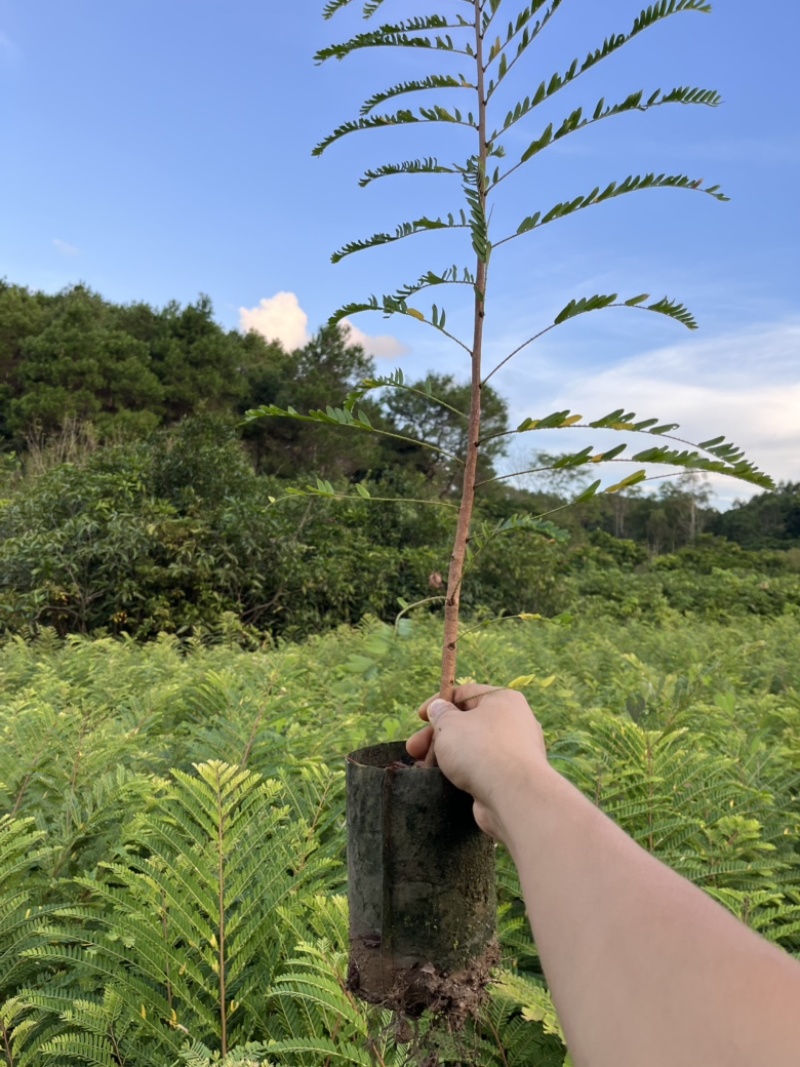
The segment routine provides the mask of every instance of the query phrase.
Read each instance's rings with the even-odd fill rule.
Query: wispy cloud
[[[66,242],[58,238],[54,238],[52,243],[56,250],[63,256],[72,257],[79,255],[81,250],[77,247]]]
[[[245,332],[256,331],[268,340],[277,340],[289,351],[303,347],[311,338],[308,328],[308,316],[302,308],[296,295],[291,292],[280,292],[271,297],[263,298],[255,308],[239,308],[240,328]],[[348,331],[349,345],[362,345],[367,355],[377,358],[394,358],[402,355],[408,350],[401,342],[388,335],[369,336],[346,319],[341,323]]]
[[[552,385],[555,376],[542,375],[536,412],[511,399],[512,419],[568,408],[592,420],[620,407],[641,416],[679,423],[678,435],[696,443],[722,434],[744,449],[749,460],[778,480],[800,481],[800,320],[792,319],[695,342],[661,348],[638,355],[615,366],[594,373],[584,370],[580,379],[568,387]],[[529,449],[578,450],[589,443],[587,430],[578,435],[559,431],[546,437],[537,433],[517,440],[516,456],[524,441],[530,441]],[[714,477],[712,486],[722,501],[749,496],[757,490],[726,478]],[[510,373],[504,384],[512,398],[524,395],[527,383]],[[597,446],[603,446],[602,433],[597,431]],[[616,481],[619,471],[615,468],[609,478]]]
[[[0,29],[0,66],[7,68],[13,68],[19,61],[21,57],[21,53],[18,45],[4,32]]]

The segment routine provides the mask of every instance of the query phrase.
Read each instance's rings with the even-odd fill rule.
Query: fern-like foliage
[[[267,1058],[266,1046],[262,1043],[250,1042],[231,1050],[223,1057],[216,1053],[200,1042],[193,1042],[185,1048],[181,1050],[179,1062],[187,1067],[253,1067],[277,1067],[276,1062]]]
[[[655,854],[686,877],[707,888],[741,891],[746,896],[749,886],[779,891],[782,873],[796,868],[796,858],[784,815],[777,826],[766,805],[757,780],[749,780],[738,761],[706,751],[697,738],[691,744],[687,726],[655,731],[613,715],[593,715],[586,733],[580,733],[585,756],[570,768],[576,770],[576,783],[646,849]],[[781,922],[797,920],[796,902],[784,901]]]
[[[188,1036],[225,1054],[228,1049],[264,1034],[263,995],[285,951],[281,927],[276,924],[276,909],[312,884],[324,884],[335,861],[315,858],[314,831],[300,817],[290,820],[281,785],[245,769],[214,761],[198,766],[194,775],[174,771],[173,781],[154,796],[152,810],[134,817],[128,828],[124,861],[103,864],[105,877],[77,879],[90,900],[87,905],[61,909],[62,924],[43,927],[45,943],[27,952],[30,959],[83,975],[83,985],[96,990],[91,998],[65,1006],[56,987],[30,991],[28,999],[39,1018],[20,1037],[20,1056],[34,1059],[49,1048],[74,1057],[77,1047],[97,1046],[94,1054],[138,1056],[148,1048],[153,1056],[176,1058]],[[59,1024],[52,1018],[59,1003]]]
[[[599,100],[592,111],[585,113],[582,107],[575,108],[557,127],[551,122],[521,155],[519,162],[512,170],[525,163],[535,155],[570,134],[609,117],[634,111],[643,113],[653,108],[670,103],[695,104],[714,107],[719,105],[721,98],[716,91],[685,87],[678,87],[665,94],[658,90],[646,98],[643,89],[633,93],[617,104],[607,105],[604,97]],[[512,113],[507,118],[503,131],[516,123],[523,116]],[[509,175],[510,169],[502,177]],[[503,179],[498,175],[498,181]]]
[[[321,63],[331,58],[342,59],[361,49],[375,47],[406,47],[432,49],[464,55],[471,54],[465,47],[458,48],[451,35],[441,32],[449,29],[462,30],[470,25],[458,15],[454,21],[443,15],[415,16],[393,24],[386,24],[375,30],[358,34],[349,40],[318,50],[314,61]]]
[[[44,843],[44,833],[36,829],[33,818],[19,819],[3,815],[0,819],[0,1004],[19,987],[21,982],[31,977],[33,969],[22,953],[35,943],[35,925],[44,911],[39,905],[46,884],[41,869],[47,865],[50,851]],[[5,1031],[6,1024],[0,1009],[0,1024]]]
[[[373,169],[367,170],[359,181],[360,187],[364,187],[381,177],[416,174],[454,174],[458,172],[456,167],[440,164],[436,158],[428,157],[424,159],[409,160],[391,164],[385,164]]]
[[[661,423],[655,418],[637,420],[634,413],[618,409],[598,419],[586,423],[581,416],[563,408],[540,419],[525,418],[513,432],[520,433],[545,429],[588,428],[640,433],[678,442],[689,448],[672,448],[666,445],[653,446],[625,457],[628,462],[665,465],[726,475],[769,489],[774,487],[774,480],[745,458],[742,450],[721,436],[695,444],[674,435],[672,431],[678,428],[675,423]],[[621,445],[605,451],[596,452],[590,447],[561,457],[555,467],[572,467],[618,460],[628,445]],[[607,493],[616,492],[646,478],[646,471],[641,471],[605,489]],[[588,499],[598,491],[600,483],[599,479],[579,495],[578,500]]]
[[[701,179],[692,179],[685,175],[650,174],[642,175],[630,175],[618,183],[613,181],[604,188],[597,186],[587,194],[577,197],[572,200],[558,203],[545,212],[538,211],[522,220],[514,234],[504,237],[497,242],[497,247],[523,234],[583,209],[632,192],[655,188],[673,188],[689,190],[698,190],[722,201],[730,199],[722,193],[717,185],[704,187]]]
[[[275,1015],[275,1031],[268,1050],[278,1058],[291,1055],[292,1062],[310,1066],[326,1061],[370,1067],[377,1061],[372,1054],[373,1047],[388,1067],[400,1067],[408,1061],[393,1037],[395,1032],[390,1013],[373,1010],[346,990],[349,937],[346,898],[317,896],[310,901],[307,915],[302,918],[284,907],[281,917],[298,937],[296,952],[269,990],[268,998]]]
[[[347,256],[367,248],[396,242],[415,235],[435,230],[452,229],[466,229],[470,227],[463,209],[456,215],[450,214],[445,218],[440,217],[432,219],[424,216],[408,222],[400,223],[395,229],[394,233],[381,232],[370,237],[349,242],[331,255],[332,262],[337,263]]]

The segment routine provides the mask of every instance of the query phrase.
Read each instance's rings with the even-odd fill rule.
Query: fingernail
[[[428,707],[428,717],[430,722],[435,722],[442,713],[450,708],[452,705],[443,699],[437,697]]]

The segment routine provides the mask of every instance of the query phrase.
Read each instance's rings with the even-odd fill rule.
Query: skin
[[[470,684],[456,688],[453,705],[433,697],[419,709],[421,719],[431,722],[407,741],[409,754],[424,759],[435,732],[435,754],[445,776],[473,796],[475,819],[485,832],[506,844],[518,869],[534,937],[575,1065],[581,1067],[796,1067],[800,1064],[800,963],[750,930],[708,896],[646,852],[549,765],[541,728],[520,692]]]

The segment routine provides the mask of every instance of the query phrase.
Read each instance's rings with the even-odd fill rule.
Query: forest
[[[245,411],[260,405],[294,406],[300,413],[338,403],[358,383],[375,375],[374,363],[337,328],[322,329],[305,348],[290,352],[256,334],[223,330],[205,296],[188,306],[115,305],[80,284],[51,296],[6,283],[0,294],[0,632],[29,634],[51,626],[59,634],[128,635],[143,639],[215,628],[226,613],[238,618],[244,641],[302,637],[371,615],[390,623],[400,596],[411,602],[430,597],[447,565],[457,481],[448,453],[458,453],[466,430],[457,413],[464,407],[467,385],[437,374],[361,403],[371,421],[389,432],[378,437],[283,419],[244,420]],[[477,555],[466,596],[468,612],[558,615],[584,595],[602,597],[620,615],[662,606],[676,611],[727,612],[734,603],[772,615],[797,602],[800,565],[800,483],[785,484],[721,513],[710,504],[708,489],[688,478],[662,482],[659,492],[598,495],[562,510],[582,489],[581,468],[557,468],[558,456],[532,454],[531,466],[555,468],[522,487],[497,479],[503,458],[500,438],[482,453],[480,521],[488,536],[503,536],[503,551]],[[504,398],[487,386],[483,414],[489,432],[505,430],[509,422]],[[519,517],[555,513],[559,535],[548,539],[527,533]],[[690,576],[712,575],[712,598]],[[425,396],[431,388],[451,406],[432,405]],[[406,439],[414,434],[439,447],[424,448]],[[312,496],[302,493],[310,484],[328,487]]]

